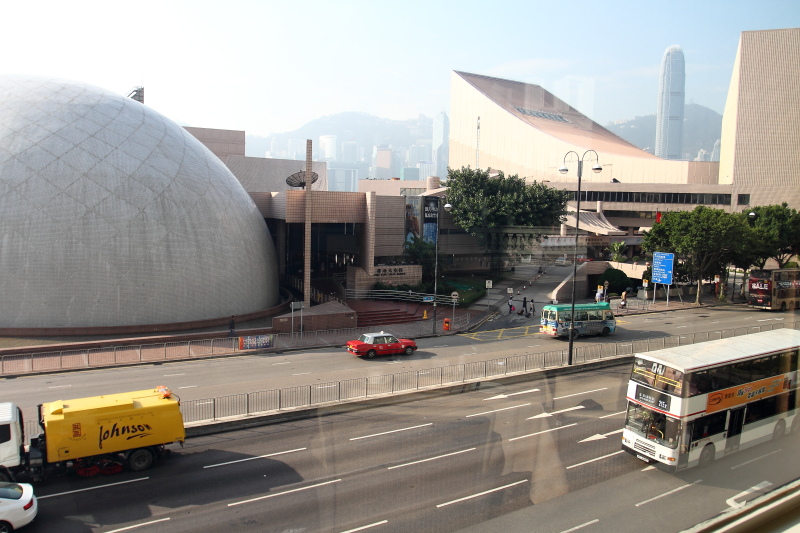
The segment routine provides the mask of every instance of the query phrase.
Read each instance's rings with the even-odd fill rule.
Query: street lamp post
[[[568,347],[568,365],[573,365],[573,345],[574,339],[577,335],[574,328],[575,316],[576,284],[578,247],[579,232],[581,191],[581,182],[583,165],[583,161],[590,152],[594,154],[596,163],[591,169],[596,173],[602,172],[602,168],[599,164],[599,155],[593,150],[587,150],[581,157],[576,151],[569,151],[564,157],[564,164],[559,170],[560,174],[565,174],[569,171],[566,165],[568,155],[573,154],[577,158],[578,166],[578,176],[576,216],[575,235],[573,266],[572,297]]]
[[[436,206],[436,228],[435,251],[434,283],[433,310],[433,320],[432,331],[435,335],[436,331],[437,305],[436,301],[438,290],[438,248],[440,216],[440,202],[441,198],[437,197]],[[446,212],[450,212],[452,205],[448,203],[444,205]]]

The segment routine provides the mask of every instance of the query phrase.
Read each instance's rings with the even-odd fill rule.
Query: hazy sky
[[[293,130],[315,118],[344,111],[357,111],[397,120],[449,111],[450,72],[457,70],[542,85],[600,123],[656,113],[659,66],[665,49],[675,44],[682,46],[686,61],[686,102],[701,104],[722,113],[741,31],[800,27],[800,0],[651,1],[419,0],[341,0],[91,1],[6,1],[0,19],[0,73],[48,75],[86,82],[125,95],[136,85],[144,85],[147,104],[175,121],[192,126],[243,130],[259,135]],[[557,90],[571,77],[592,97],[575,103]]]

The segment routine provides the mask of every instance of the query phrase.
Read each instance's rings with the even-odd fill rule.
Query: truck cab
[[[13,477],[9,474],[18,468],[23,462],[23,451],[24,439],[22,425],[22,417],[20,409],[14,404],[9,402],[0,403],[0,481],[11,481]]]

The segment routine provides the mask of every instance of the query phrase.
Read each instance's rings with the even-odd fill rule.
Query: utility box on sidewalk
[[[446,331],[450,331],[451,329],[451,319],[447,318],[444,318],[443,323],[443,330]]]

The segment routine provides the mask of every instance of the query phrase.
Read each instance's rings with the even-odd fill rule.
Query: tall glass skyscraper
[[[681,47],[674,44],[667,49],[662,59],[660,77],[655,148],[655,155],[664,159],[682,159],[682,135],[684,116],[685,88],[685,60]]]
[[[435,167],[436,175],[443,179],[447,179],[447,171],[449,160],[449,120],[446,113],[441,112],[434,117],[433,122],[432,153]],[[422,174],[421,179],[426,178]]]

